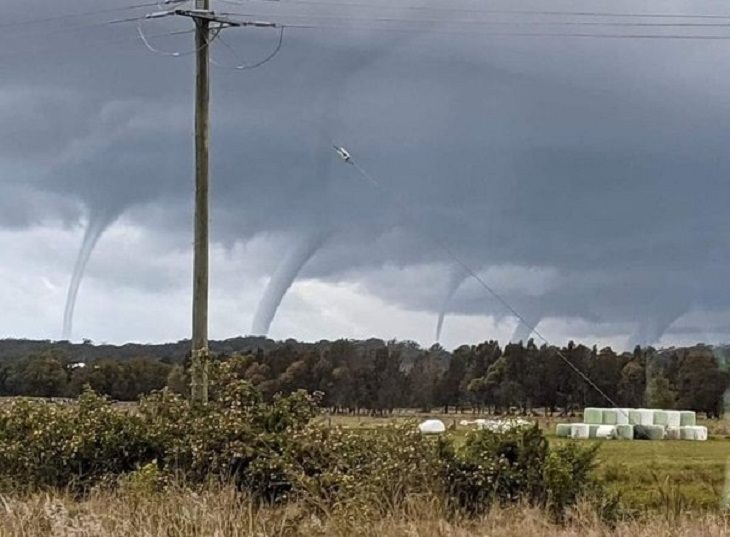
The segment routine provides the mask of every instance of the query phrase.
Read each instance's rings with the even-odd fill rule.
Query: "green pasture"
[[[624,504],[631,509],[639,510],[667,507],[673,509],[716,509],[722,500],[726,485],[726,472],[730,471],[730,419],[710,421],[700,420],[710,431],[710,439],[706,442],[676,441],[631,441],[609,440],[605,441],[587,440],[582,442],[590,443],[601,442],[598,457],[597,473],[621,498]],[[389,417],[351,416],[324,416],[319,419],[327,425],[361,429],[372,429],[411,420],[417,422],[425,419],[426,415],[414,413]],[[428,415],[440,419],[450,428],[447,434],[462,437],[470,428],[458,424],[463,419],[472,419],[471,415]],[[567,420],[551,418],[538,418],[540,425],[552,443],[560,443],[568,441],[554,437],[555,424]]]

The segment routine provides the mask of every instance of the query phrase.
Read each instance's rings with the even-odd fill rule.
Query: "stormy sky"
[[[685,344],[726,342],[730,333],[730,218],[727,207],[730,196],[730,77],[724,68],[730,58],[730,11],[719,2],[489,1],[401,0],[397,2],[284,0],[213,1],[214,8],[242,20],[269,20],[284,25],[281,51],[258,69],[239,70],[276,52],[281,29],[227,29],[213,45],[212,164],[211,336],[217,338],[267,331],[274,338],[394,337],[432,344],[439,314],[444,316],[441,340],[445,347],[492,338],[524,337],[513,314],[470,275],[471,270],[550,340],[561,344],[571,339],[626,348],[635,343]],[[0,42],[0,337],[61,338],[74,266],[80,282],[70,337],[112,342],[178,340],[189,336],[193,176],[193,47],[190,21],[181,17],[108,23],[164,9],[129,0],[30,0],[4,7]],[[332,142],[345,146],[373,182],[337,157]]]

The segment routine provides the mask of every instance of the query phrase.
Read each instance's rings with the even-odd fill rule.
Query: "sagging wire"
[[[164,51],[153,46],[147,38],[142,27],[142,21],[138,21],[137,28],[138,35],[145,47],[152,53],[164,56],[178,58],[195,54],[207,47],[210,47],[217,38],[218,38],[223,26],[219,26],[213,29],[212,30],[212,38],[208,39],[204,45],[200,47],[197,47],[191,50],[181,52],[179,51]]]
[[[217,67],[222,68],[241,71],[254,69],[260,67],[274,59],[280,52],[283,46],[285,26],[281,26],[280,29],[278,41],[274,49],[264,58],[256,62],[248,64],[230,65],[226,65],[211,59],[211,63]],[[236,55],[238,53],[220,36],[218,39],[221,44],[231,51],[232,54]]]
[[[586,374],[562,353],[560,349],[550,344],[549,340],[534,327],[511,305],[509,301],[488,284],[485,280],[446,244],[431,236],[425,235],[427,239],[449,256],[454,262],[460,266],[484,289],[497,300],[523,325],[527,328],[540,340],[546,345],[555,349],[556,355],[620,413],[626,415],[625,411],[619,407],[615,401],[610,397]],[[389,201],[398,201],[405,214],[410,214],[410,207],[391,192],[380,182],[357,163],[345,148],[333,142],[333,147],[342,160],[353,167],[359,174],[384,195]]]

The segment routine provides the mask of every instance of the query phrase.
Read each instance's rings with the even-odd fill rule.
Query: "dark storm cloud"
[[[510,288],[503,294],[530,317],[574,317],[603,322],[670,322],[691,308],[728,309],[730,290],[723,273],[728,260],[727,199],[730,194],[727,122],[730,117],[729,80],[714,68],[726,59],[725,48],[716,42],[491,38],[477,35],[440,33],[423,23],[410,32],[360,30],[287,30],[283,52],[271,63],[249,73],[214,68],[213,188],[215,240],[230,245],[256,236],[285,237],[294,245],[324,233],[328,238],[303,269],[306,276],[335,281],[356,275],[368,290],[410,308],[438,311],[450,279],[446,268],[416,292],[407,285],[382,280],[382,266],[453,265],[453,260],[432,241],[446,244],[477,271],[497,266],[532,267],[558,275],[538,294]],[[140,222],[168,235],[187,233],[192,163],[191,59],[149,55],[134,38],[134,25],[121,25],[48,35],[46,25],[10,35],[16,54],[0,56],[0,187],[14,200],[0,219],[4,227],[32,225],[54,211],[67,221],[76,202],[109,223],[129,208]],[[277,44],[275,30],[226,31],[227,42],[253,62]],[[467,283],[449,307],[456,312],[506,314],[504,308]],[[379,193],[338,160],[331,147],[333,138],[351,151],[359,163],[382,182],[386,191]],[[189,52],[191,39],[188,35],[155,41],[156,46]],[[166,20],[143,26],[151,34],[188,28],[186,23]],[[57,4],[34,0],[17,17],[30,19]],[[221,65],[235,61],[225,47],[216,47],[214,56]],[[76,1],[64,5],[70,12],[92,9],[97,3]]]

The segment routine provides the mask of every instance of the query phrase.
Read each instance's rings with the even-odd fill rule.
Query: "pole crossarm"
[[[198,21],[203,20],[212,23],[217,23],[227,27],[244,27],[248,26],[259,27],[266,27],[273,28],[279,26],[275,23],[266,21],[246,20],[248,21],[234,20],[227,16],[219,15],[210,10],[186,9],[171,10],[171,14],[188,17]]]

